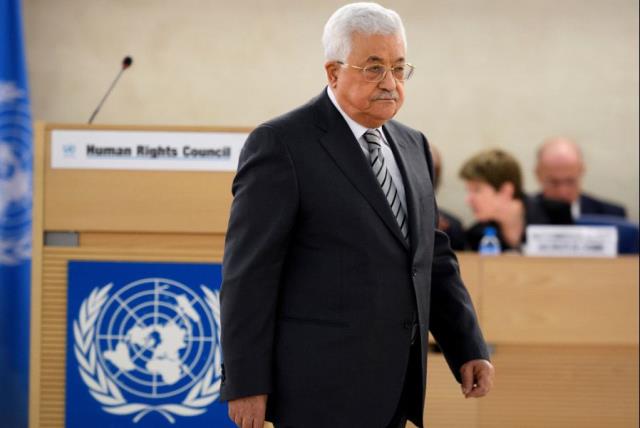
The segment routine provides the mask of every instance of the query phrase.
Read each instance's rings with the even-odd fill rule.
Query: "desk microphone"
[[[131,56],[127,56],[123,59],[121,68],[119,72],[106,93],[89,119],[88,124],[92,124],[93,120],[101,108],[106,99],[109,95],[113,89],[122,74],[126,69],[130,67],[133,61]]]

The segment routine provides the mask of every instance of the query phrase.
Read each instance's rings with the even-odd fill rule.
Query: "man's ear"
[[[538,163],[534,171],[536,177],[539,182],[542,183],[543,181],[543,175],[542,166]]]
[[[341,65],[334,61],[331,61],[324,64],[325,72],[326,72],[328,85],[332,88],[336,88],[337,84],[338,77],[340,66]]]

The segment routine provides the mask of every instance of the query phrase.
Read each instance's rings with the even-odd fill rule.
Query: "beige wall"
[[[537,189],[532,175],[535,147],[544,138],[558,133],[573,136],[583,145],[588,165],[585,188],[626,205],[632,218],[638,220],[638,88],[638,1],[632,0],[396,0],[383,3],[403,15],[409,39],[408,57],[418,68],[414,79],[407,84],[408,99],[398,119],[423,131],[444,155],[444,177],[439,203],[470,221],[462,184],[455,174],[463,160],[480,149],[497,146],[513,152],[522,163],[527,191]],[[319,40],[324,21],[343,1],[266,0],[256,1],[179,0],[23,0],[33,109],[36,120],[85,123],[118,70],[122,57],[132,55],[135,64],[128,70],[97,118],[95,123],[253,126],[292,108],[318,93],[324,84],[322,51]]]

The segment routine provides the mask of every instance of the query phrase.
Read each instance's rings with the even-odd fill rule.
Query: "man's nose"
[[[387,69],[384,74],[383,78],[379,83],[378,87],[388,90],[392,90],[396,88],[397,84],[397,82],[393,75],[392,71],[388,69]]]
[[[570,200],[572,196],[574,191],[572,187],[565,186],[559,189],[560,200],[561,199]]]

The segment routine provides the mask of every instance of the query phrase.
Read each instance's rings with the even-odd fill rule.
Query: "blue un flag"
[[[0,0],[0,101],[0,414],[2,427],[18,428],[27,427],[28,399],[30,267],[31,240],[32,134],[20,4],[20,0]]]

